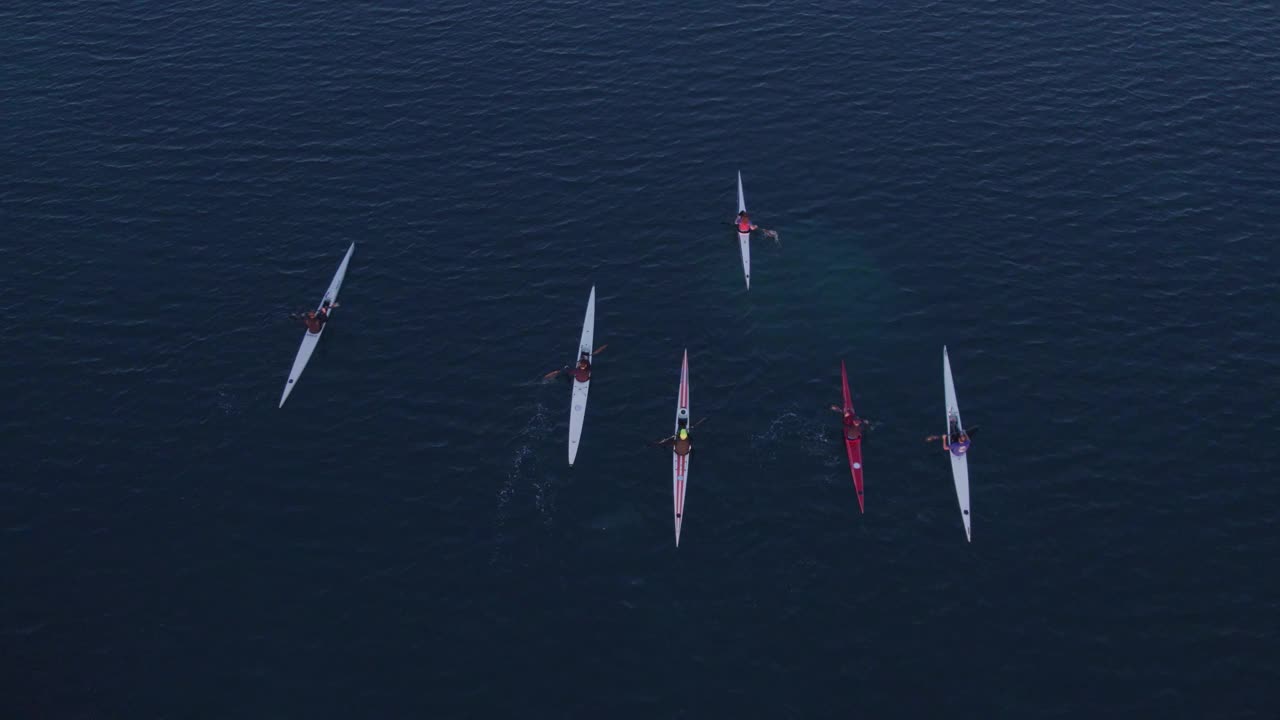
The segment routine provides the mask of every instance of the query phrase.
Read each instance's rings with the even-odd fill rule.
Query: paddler
[[[751,222],[748,214],[745,210],[739,212],[734,224],[738,233],[745,234],[749,234],[756,230],[761,230],[762,233],[776,241],[774,242],[780,245],[780,241],[776,231],[760,228]]]
[[[971,435],[977,430],[976,426],[966,431],[960,428],[953,418],[947,435],[936,435],[927,437],[924,442],[931,442],[941,439],[943,449],[958,457],[964,457],[969,449],[971,442]]]
[[[677,434],[656,443],[662,446],[671,445],[673,450],[677,455],[684,456],[688,455],[691,451],[691,441],[688,428],[682,427]]]
[[[584,352],[581,356],[576,366],[572,372],[572,376],[575,381],[583,383],[589,382],[591,367],[590,356]]]
[[[683,456],[688,455],[691,451],[691,440],[690,431],[706,420],[705,416],[691,427],[687,426],[687,420],[681,417],[680,426],[675,435],[666,438],[662,440],[656,441],[652,444],[656,446],[665,446],[670,445],[676,454]]]
[[[582,352],[579,360],[575,366],[566,366],[559,370],[553,371],[544,375],[544,380],[549,380],[561,375],[567,379],[571,379],[577,382],[586,383],[591,379],[591,358],[605,350],[607,343],[591,353]]]
[[[311,334],[318,334],[321,330],[327,318],[313,310],[292,316],[301,320]]]
[[[844,432],[844,437],[848,440],[856,440],[860,438],[864,432],[871,430],[871,422],[859,417],[851,410],[847,411],[840,407],[832,405],[829,409],[842,415],[842,421]]]
[[[301,320],[311,334],[319,334],[328,319],[329,310],[339,305],[326,300],[318,311],[310,311],[292,316],[290,316]]]

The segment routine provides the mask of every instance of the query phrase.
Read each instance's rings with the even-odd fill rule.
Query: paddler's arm
[[[839,414],[843,415],[843,409],[837,406],[832,405],[831,407],[830,405],[830,410]]]
[[[942,438],[942,445],[945,450],[950,451],[949,438],[945,434]]]

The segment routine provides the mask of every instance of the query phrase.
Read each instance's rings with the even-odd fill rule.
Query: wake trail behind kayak
[[[834,453],[832,449],[838,439],[838,427],[831,423],[825,423],[810,415],[802,415],[795,410],[788,410],[772,420],[764,431],[752,434],[752,450],[763,459],[776,460],[780,449],[796,447],[805,455],[821,460],[823,465],[837,467],[844,458],[843,453]]]
[[[521,430],[515,434],[516,444],[506,478],[498,489],[495,500],[496,506],[491,564],[496,564],[500,559],[501,550],[507,539],[506,530],[512,515],[512,501],[520,494],[523,487],[532,485],[534,505],[545,524],[551,524],[554,517],[554,479],[541,471],[535,450],[546,443],[553,429],[546,406],[539,402]]]

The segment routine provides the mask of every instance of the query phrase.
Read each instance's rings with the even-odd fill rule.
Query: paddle
[[[865,417],[857,416],[857,418],[865,429],[870,429],[873,423]],[[843,415],[844,411],[842,407],[832,405],[829,410]]]
[[[649,445],[657,447],[661,447],[667,442],[676,439],[676,434],[657,441],[650,442]],[[704,416],[699,420],[687,429],[691,432],[705,421],[710,416]]]
[[[927,443],[937,441],[943,438],[943,435],[934,435],[928,437],[923,441]],[[965,434],[972,437],[975,431],[981,427],[976,425],[971,428],[965,429]]]
[[[572,372],[573,368],[567,365],[565,368],[549,372],[543,376],[543,380],[549,380],[554,378],[561,373],[566,372]],[[592,356],[593,357],[603,352],[609,345],[605,344],[593,351]]]

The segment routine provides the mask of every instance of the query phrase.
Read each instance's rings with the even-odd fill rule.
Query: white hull
[[[949,451],[955,486],[967,540],[971,541],[971,524],[969,484],[967,462],[967,457],[959,457]],[[944,387],[946,406],[946,419],[945,432],[950,433],[950,419],[954,414],[959,428],[963,429],[947,351],[944,345]]]
[[[738,237],[740,245],[743,269],[747,288],[749,289],[750,285],[750,233],[743,233],[739,232]],[[740,213],[746,210],[740,171],[738,174],[738,210]]]
[[[675,542],[678,548],[684,510],[689,464],[691,453],[681,456],[673,451],[672,456]],[[681,418],[689,425],[689,403],[688,358],[686,349],[683,356],[673,435],[678,435]]]
[[[574,463],[579,446],[587,404],[590,381],[579,383],[575,378],[572,382],[571,408],[568,443],[568,462],[571,467]],[[591,360],[594,326],[595,300],[595,289],[593,285],[589,296],[580,343],[572,364],[576,366],[582,353],[586,353]]]
[[[303,372],[323,333],[326,326],[322,325],[319,333],[305,332],[302,342],[291,369],[278,406],[282,407]],[[325,301],[336,302],[339,290],[344,279],[355,246],[353,242],[342,261],[325,294],[317,307],[317,311],[322,307]]]

